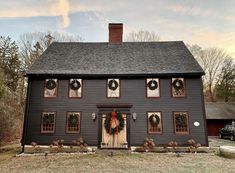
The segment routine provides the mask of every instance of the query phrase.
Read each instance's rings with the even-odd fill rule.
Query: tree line
[[[81,37],[72,35],[64,34],[57,32],[37,32],[33,33],[21,34],[19,41],[15,41],[8,37],[0,36],[0,145],[4,142],[12,141],[15,139],[20,139],[23,126],[24,109],[26,94],[27,82],[24,76],[25,73],[47,48],[53,41],[64,42],[79,42],[84,40]],[[207,99],[210,101],[222,100],[226,102],[230,101],[234,101],[235,95],[235,65],[231,55],[220,49],[216,48],[208,48],[204,49],[197,45],[187,45],[189,49],[203,69],[207,73],[203,77],[203,81],[204,91]],[[125,41],[136,42],[155,41],[159,41],[160,37],[156,33],[142,30],[136,32],[132,32],[127,35]]]
[[[78,42],[84,40],[80,37],[66,34],[62,34],[58,32],[37,32],[31,33],[22,34],[19,41],[15,41],[8,37],[0,36],[0,145],[5,142],[13,141],[15,139],[20,139],[23,127],[23,122],[25,101],[26,95],[27,81],[25,78],[25,73],[31,66],[35,61],[45,50],[53,41],[64,42]]]

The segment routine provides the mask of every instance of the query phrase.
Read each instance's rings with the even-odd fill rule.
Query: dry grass
[[[174,154],[154,154],[146,153],[142,154],[138,153],[130,154],[132,153],[123,153],[115,154],[111,157],[106,154],[91,154],[69,155],[64,156],[62,155],[52,156],[50,155],[45,158],[44,156],[17,157],[13,157],[12,153],[8,153],[8,157],[5,153],[3,158],[1,153],[0,156],[0,172],[3,173],[26,173],[43,173],[45,172],[50,173],[54,172],[58,173],[89,172],[99,173],[108,172],[136,172],[134,173],[143,172],[165,172],[169,173],[184,172],[190,173],[191,172],[211,172],[216,173],[227,172],[225,173],[233,172],[235,168],[234,160],[228,159],[211,154],[185,154],[178,157]]]
[[[235,160],[223,158],[213,154],[214,153],[206,154],[181,154],[180,157],[176,157],[176,154],[143,153],[114,153],[114,156],[108,156],[108,153],[94,154],[65,155],[49,155],[45,158],[44,156],[16,157],[13,156],[20,151],[20,148],[14,146],[12,150],[4,153],[0,153],[0,173],[43,173],[45,172],[50,173],[54,172],[59,173],[67,173],[92,172],[96,173],[115,172],[135,172],[133,173],[144,172],[153,173],[160,172],[174,173],[181,172],[189,173],[191,172],[195,173],[199,172],[212,173],[224,173],[222,172],[230,173],[234,172],[235,168]]]
[[[232,141],[228,139],[220,139],[216,137],[211,137],[207,140],[209,140],[209,146],[212,147],[218,147],[224,145],[235,146],[235,141]]]

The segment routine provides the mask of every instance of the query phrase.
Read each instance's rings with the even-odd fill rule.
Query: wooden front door
[[[110,130],[109,128],[108,130],[106,126],[105,128],[105,121],[108,115],[107,113],[102,113],[101,116],[101,137],[100,148],[128,148],[127,130],[127,114],[125,113],[121,113],[122,117],[124,121],[124,126],[121,131],[117,132],[116,130],[113,134]],[[113,127],[114,127],[119,124],[118,120],[117,120],[112,123],[114,123]],[[112,124],[109,125],[112,126]]]

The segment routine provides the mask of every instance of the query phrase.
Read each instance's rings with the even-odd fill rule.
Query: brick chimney
[[[109,23],[109,44],[122,44],[123,26],[123,24],[121,23]]]

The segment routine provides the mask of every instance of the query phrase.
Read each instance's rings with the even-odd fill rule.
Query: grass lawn
[[[50,155],[45,158],[44,156],[16,157],[13,156],[20,151],[19,146],[11,146],[12,150],[0,154],[0,173],[23,173],[27,172],[31,173],[50,173],[54,172],[58,173],[87,172],[92,172],[96,173],[103,172],[150,172],[165,172],[170,173],[183,172],[188,173],[193,172],[224,173],[230,173],[234,172],[235,168],[235,160],[231,159],[227,159],[216,155],[212,153],[208,154],[182,154],[180,158],[173,154],[144,153],[116,153],[112,157],[107,154],[94,154],[60,155]],[[225,140],[224,143],[229,142],[229,140]],[[213,141],[214,145],[217,142]]]

